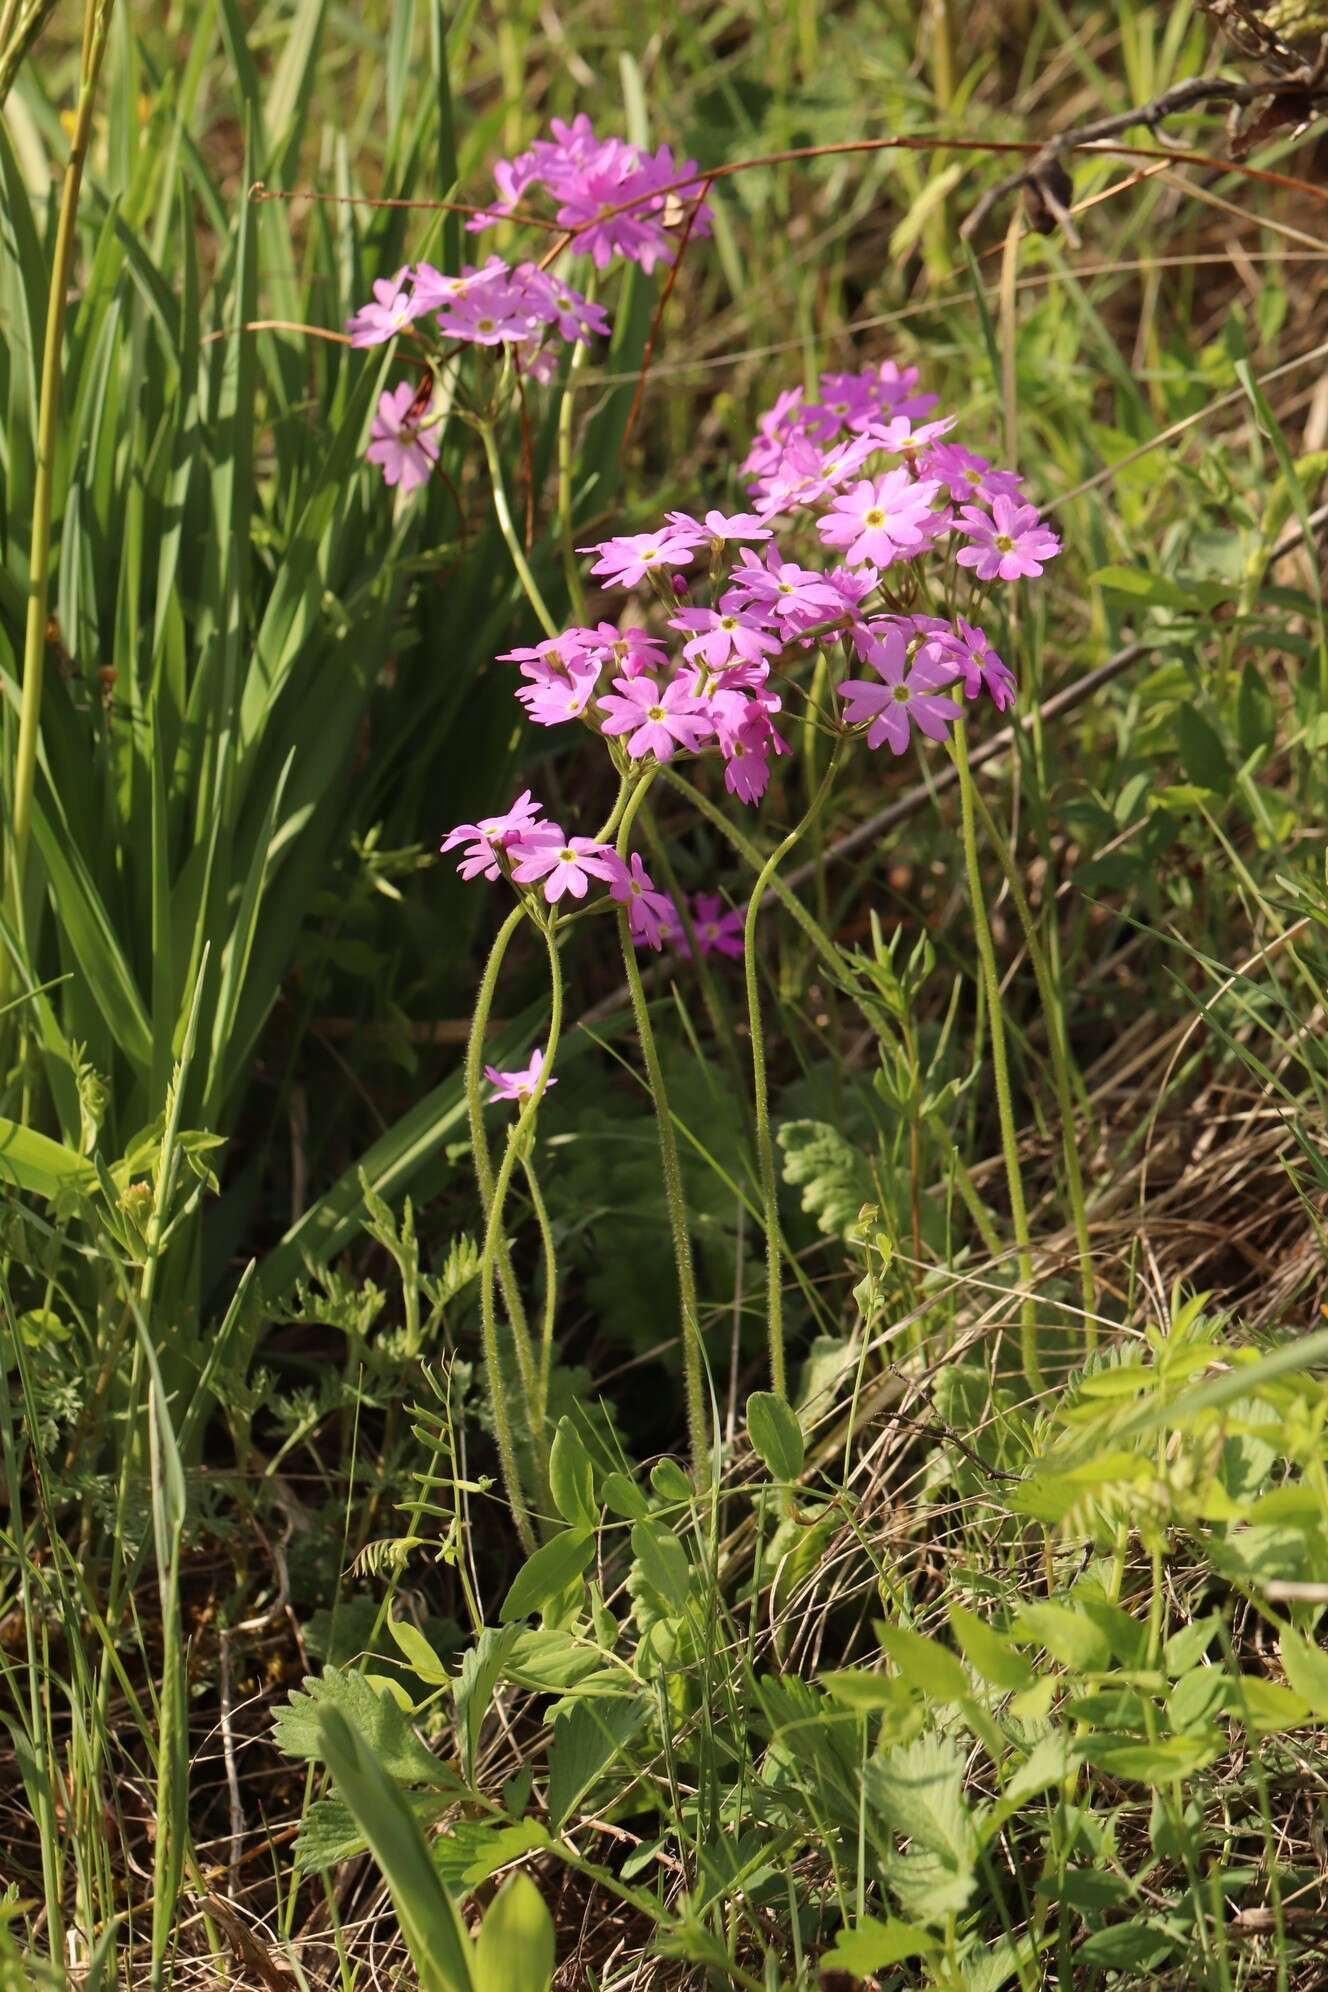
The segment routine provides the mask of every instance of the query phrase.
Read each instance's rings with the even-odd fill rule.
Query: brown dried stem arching
[[[1250,130],[1229,129],[1229,137],[1237,154],[1282,126],[1304,127],[1316,116],[1328,115],[1328,35],[1325,31],[1311,51],[1286,65],[1280,57],[1293,53],[1278,42],[1277,75],[1239,81],[1212,76],[1194,77],[1171,87],[1144,104],[1071,128],[1048,139],[1027,163],[983,194],[961,228],[961,236],[971,239],[995,208],[1013,193],[1022,189],[1031,226],[1046,234],[1060,228],[1073,247],[1080,244],[1071,213],[1072,187],[1063,159],[1067,153],[1093,148],[1141,125],[1160,139],[1165,122],[1189,110],[1225,103],[1233,120],[1246,108],[1262,102],[1264,109]]]

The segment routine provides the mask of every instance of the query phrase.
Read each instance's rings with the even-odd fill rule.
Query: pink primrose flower
[[[421,427],[429,408],[419,409],[416,389],[410,381],[382,393],[371,428],[370,440],[366,452],[367,461],[381,468],[385,482],[408,493],[427,482],[439,456],[438,429]]]
[[[1060,538],[1044,525],[1035,507],[1000,494],[993,501],[991,515],[969,505],[961,509],[957,529],[973,543],[961,549],[956,556],[959,565],[972,568],[980,581],[1041,576],[1044,562],[1058,555],[1062,548]]]
[[[710,721],[684,678],[676,678],[661,690],[656,679],[646,674],[614,679],[614,692],[603,696],[598,703],[605,716],[602,731],[609,736],[628,734],[627,749],[630,758],[639,759],[650,753],[659,761],[668,761],[678,745],[695,752],[712,730]]]
[[[527,1067],[513,1071],[501,1071],[486,1063],[484,1072],[493,1089],[489,1102],[510,1101],[523,1109],[539,1085],[544,1066],[544,1053],[538,1046],[533,1051]],[[541,1096],[559,1080],[551,1076],[545,1080]]]

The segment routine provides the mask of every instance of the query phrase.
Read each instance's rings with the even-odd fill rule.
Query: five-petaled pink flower
[[[998,578],[1008,581],[1041,575],[1044,563],[1059,554],[1062,545],[1058,536],[1044,525],[1036,508],[1002,494],[994,497],[991,516],[976,507],[966,506],[960,510],[957,530],[974,543],[958,551],[957,564],[974,569],[978,580],[988,581]]]
[[[359,309],[347,322],[351,346],[362,348],[384,343],[408,327],[412,321],[430,307],[430,299],[417,288],[413,281],[413,271],[404,267],[389,279],[378,279],[373,283],[373,300]]]
[[[869,562],[883,569],[900,557],[908,558],[919,552],[934,537],[936,518],[931,503],[941,486],[935,479],[914,480],[905,469],[896,469],[875,480],[865,479],[833,501],[829,511],[817,521],[819,533],[827,545],[845,547],[849,564]]]
[[[371,437],[366,453],[367,461],[381,467],[387,485],[400,485],[402,492],[410,492],[427,482],[440,453],[437,429],[421,426],[429,410],[418,412],[415,387],[408,381],[382,394],[371,430]]]
[[[522,886],[543,881],[544,898],[553,905],[566,894],[576,899],[584,898],[591,878],[613,883],[621,864],[611,848],[584,836],[565,837],[557,825],[544,824],[513,846],[514,881]]]
[[[723,612],[700,607],[682,610],[669,624],[684,633],[694,632],[682,648],[685,659],[702,662],[712,671],[720,670],[734,657],[753,664],[778,652],[781,647],[780,639],[733,609]]]
[[[701,955],[717,952],[733,958],[740,958],[744,951],[744,915],[741,909],[726,908],[720,896],[697,893],[692,908],[693,925]]]
[[[958,717],[958,709],[945,689],[957,675],[954,663],[943,657],[937,644],[924,636],[909,638],[900,624],[882,626],[870,661],[883,682],[846,680],[838,687],[847,723],[854,725],[870,720],[865,742],[873,750],[886,743],[897,757],[906,751],[912,726],[933,740],[942,739]]]
[[[627,908],[630,935],[634,942],[659,950],[676,914],[670,896],[656,889],[638,854],[632,853],[628,863],[621,865],[610,886],[610,897]]]
[[[650,573],[688,565],[692,559],[694,543],[688,535],[672,527],[665,527],[653,533],[619,536],[595,545],[577,548],[582,553],[596,553],[599,557],[591,571],[595,577],[603,579],[607,586],[635,587]]]
[[[678,744],[694,752],[712,731],[710,720],[685,679],[676,678],[661,690],[654,677],[615,678],[613,693],[603,695],[598,702],[604,715],[603,732],[609,735],[628,734],[627,752],[635,760],[650,754],[660,761],[668,761]]]
[[[667,515],[670,526],[678,532],[689,535],[697,546],[710,542],[761,541],[772,537],[771,530],[756,514],[743,512],[727,515],[716,509],[710,509],[704,516],[704,521],[697,521],[692,515],[682,511],[671,511]]]
[[[493,1087],[490,1102],[511,1101],[523,1109],[539,1085],[544,1066],[544,1052],[538,1047],[533,1050],[528,1067],[513,1071],[502,1071],[486,1064],[483,1071]],[[550,1076],[544,1080],[541,1096],[559,1080]]]
[[[460,845],[467,845],[457,869],[462,878],[469,880],[480,874],[492,882],[500,876],[499,852],[507,850],[538,825],[541,817],[541,805],[534,801],[530,789],[525,789],[506,812],[456,826],[445,838],[439,848],[445,853]]]
[[[947,628],[941,642],[945,653],[954,659],[963,680],[966,699],[973,700],[985,688],[1001,712],[1014,704],[1016,685],[1014,674],[992,647],[985,631],[959,616],[952,630]]]

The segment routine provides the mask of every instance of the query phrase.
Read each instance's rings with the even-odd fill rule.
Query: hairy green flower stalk
[[[744,959],[753,1073],[756,1142],[766,1244],[767,1282],[767,1329],[772,1390],[780,1396],[787,1396],[782,1314],[782,1263],[785,1253],[778,1208],[778,1181],[770,1123],[757,953],[757,927],[762,899],[780,864],[819,815],[838,771],[842,741],[837,739],[819,785],[803,817],[772,852],[759,871],[748,902],[744,936]]]
[[[1038,1343],[1031,1246],[1011,1095],[999,977],[984,895],[975,834],[974,792],[962,722],[953,732],[953,753],[959,776],[962,834],[968,887],[987,1005],[997,1109],[1022,1291],[1020,1306],[1022,1367],[1031,1391],[1039,1394],[1043,1388]]]
[[[628,986],[655,1111],[667,1210],[679,1289],[682,1355],[686,1410],[694,1478],[700,1492],[709,1488],[711,1476],[710,1434],[693,1257],[677,1144],[664,1078],[630,928],[626,905],[618,909],[618,932]],[[626,861],[633,820],[649,789],[655,769],[640,776],[623,811],[617,834],[617,854]]]

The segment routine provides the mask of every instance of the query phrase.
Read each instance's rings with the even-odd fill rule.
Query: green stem
[[[558,476],[558,513],[562,556],[569,601],[575,622],[585,622],[585,590],[573,540],[573,497],[572,488],[574,463],[572,431],[576,377],[585,363],[590,348],[585,341],[577,341],[573,346],[564,383],[559,411],[557,446]],[[593,278],[586,288],[587,301],[594,298]]]
[[[64,332],[76,238],[78,201],[92,122],[96,87],[105,46],[113,0],[86,0],[79,98],[61,196],[47,306],[35,447],[35,475],[19,726],[13,783],[10,893],[15,931],[24,934],[24,893],[39,740],[47,634],[55,460],[59,432]],[[0,1000],[7,992],[10,969],[7,955],[0,964]]]
[[[700,790],[678,772],[669,767],[665,772],[668,780],[727,840],[754,872],[760,873],[766,860],[758,847]],[[801,927],[828,968],[838,973],[840,969],[839,952],[830,937],[792,891],[776,876],[772,876],[769,885],[784,908]]]
[[[974,793],[962,721],[954,730],[952,749],[959,778],[962,831],[967,879],[982,974],[986,991],[992,1063],[999,1122],[1023,1294],[1020,1307],[1022,1365],[1030,1390],[1039,1395],[1044,1387],[1038,1349],[1031,1248],[1011,1095],[998,971],[985,902],[975,834]]]
[[[528,1328],[502,1230],[502,1211],[512,1172],[551,1069],[561,1024],[562,986],[554,935],[546,928],[552,976],[550,1029],[541,1078],[509,1132],[508,1143],[496,1179],[493,1175],[483,1120],[481,1077],[483,1043],[499,969],[511,938],[526,909],[518,905],[500,928],[481,982],[467,1050],[466,1071],[467,1096],[477,1181],[487,1218],[480,1266],[481,1332],[492,1416],[503,1480],[519,1537],[527,1552],[535,1548],[535,1537],[523,1493],[503,1382],[495,1303],[495,1283],[501,1287],[507,1309],[539,1479],[546,1477],[542,1424],[536,1417],[537,1373]]]
[[[553,924],[545,929],[551,979],[550,1015],[547,1041],[540,1076],[511,1128],[494,1184],[480,1267],[481,1330],[503,1474],[518,1531],[524,1545],[533,1550],[535,1539],[522,1491],[501,1378],[501,1356],[495,1307],[496,1266],[502,1233],[502,1214],[516,1161],[522,1156],[556,1057],[561,1028],[563,999],[562,976]],[[542,1420],[536,1418],[533,1368],[528,1387],[523,1367],[519,1364],[538,1482],[546,1484],[548,1463]]]
[[[634,1016],[655,1109],[663,1178],[679,1292],[685,1399],[693,1472],[699,1491],[705,1492],[710,1486],[710,1437],[694,1266],[678,1150],[664,1078],[630,928],[629,916],[625,904],[618,912],[619,938]],[[643,773],[623,812],[617,835],[617,854],[626,862],[632,823],[658,770],[653,768]]]
[[[1062,1131],[1062,1146],[1078,1250],[1082,1304],[1085,1312],[1085,1346],[1090,1351],[1097,1346],[1096,1306],[1097,1302],[1083,1182],[1076,1133],[1074,1100],[1062,1009],[1058,1003],[1050,969],[1014,859],[980,791],[974,785],[973,800],[1004,871],[1025,938],[1044,1013]]]
[[[478,425],[483,442],[497,520],[523,589],[547,635],[555,639],[560,632],[548,609],[528,562],[510,512],[502,469],[492,426],[486,422]]]
[[[541,1428],[546,1423],[548,1394],[552,1365],[557,1302],[557,1257],[551,1224],[531,1156],[526,1152],[522,1158],[525,1177],[532,1208],[540,1234],[544,1261],[545,1295],[536,1379],[536,1409]]]
[[[761,901],[780,864],[821,811],[838,769],[843,743],[838,739],[830,754],[822,779],[803,817],[769,855],[759,871],[748,902],[744,930],[744,960],[752,1061],[756,1143],[766,1239],[767,1289],[767,1326],[772,1390],[781,1397],[786,1396],[786,1374],[782,1316],[782,1260],[785,1250],[778,1211],[778,1185],[770,1120],[756,940]]]
[[[472,1156],[485,1223],[493,1204],[494,1176],[483,1111],[483,1052],[496,984],[508,946],[526,914],[522,904],[513,908],[496,936],[478,990],[467,1044],[465,1078]],[[500,1240],[497,1264],[498,1280],[524,1379],[535,1375],[535,1366],[527,1319],[505,1238]]]

